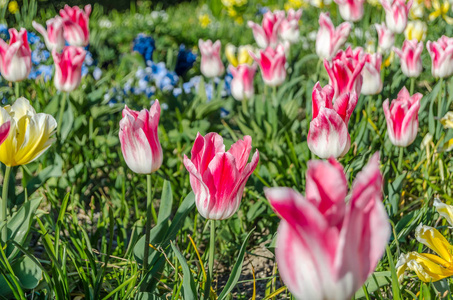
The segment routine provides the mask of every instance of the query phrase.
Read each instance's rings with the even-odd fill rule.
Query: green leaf
[[[387,285],[391,283],[391,272],[389,271],[384,271],[380,272],[374,272],[368,279],[364,284],[368,293],[372,293],[376,291],[381,287]],[[361,298],[365,297],[365,294],[363,289],[359,289],[355,294],[355,298]]]
[[[163,186],[161,200],[159,209],[158,222],[159,223],[166,221],[170,218],[172,208],[173,198],[172,192],[171,185],[169,181],[165,180]]]
[[[174,244],[175,243],[171,242],[171,246],[178,260],[181,265],[183,272],[183,289],[184,295],[183,299],[190,300],[195,299],[193,300],[197,299],[197,295],[195,283],[191,272],[186,260]]]

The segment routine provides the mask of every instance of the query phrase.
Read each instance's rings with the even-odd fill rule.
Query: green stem
[[[213,275],[214,255],[215,245],[215,220],[210,220],[210,240],[209,249],[208,268],[208,272],[207,283],[205,287],[205,299],[209,299],[211,287],[213,280],[214,276]]]
[[[144,272],[147,272],[149,255],[149,245],[150,235],[151,225],[152,203],[152,185],[151,174],[147,174],[147,210],[145,231],[145,244],[143,262],[143,266]]]
[[[444,84],[443,78],[440,78],[439,82],[440,86],[440,89],[438,95],[438,117],[441,118],[443,117],[442,111],[443,109],[443,88]]]
[[[2,203],[0,213],[0,220],[3,224],[3,226],[1,232],[1,241],[5,243],[6,243],[7,239],[7,218],[8,196],[8,191],[11,168],[12,167],[6,166],[5,170],[3,183],[2,198]]]
[[[414,94],[415,82],[415,77],[411,77],[410,80],[410,95],[412,96]]]
[[[244,115],[245,116],[249,116],[248,109],[248,100],[245,96],[244,98],[241,102],[242,106],[242,111]]]
[[[57,134],[59,137],[61,129],[63,117],[67,100],[67,94],[69,93],[63,93],[62,98],[60,104],[59,120],[57,124]]]
[[[274,107],[278,107],[277,92],[277,87],[275,86],[273,86],[273,90],[272,95],[273,103]]]
[[[20,82],[15,82],[15,94],[16,100],[19,99],[20,91]]]
[[[402,171],[403,155],[404,151],[404,147],[399,147],[399,151],[398,166],[398,172],[401,173],[402,173],[403,169]]]

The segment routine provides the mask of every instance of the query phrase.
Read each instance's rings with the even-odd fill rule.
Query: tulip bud
[[[216,133],[209,133],[203,137],[198,133],[191,152],[191,160],[184,154],[184,164],[190,175],[190,180],[191,186],[195,195],[195,203],[200,214],[206,219],[221,220],[229,218],[236,212],[240,204],[245,186],[249,177],[253,172],[257,165],[259,160],[259,153],[257,149],[252,158],[251,162],[247,164],[252,146],[251,144],[252,140],[250,136],[246,136],[232,145],[230,149],[226,153],[222,137]]]
[[[423,50],[423,42],[417,42],[417,40],[404,40],[403,46],[401,50],[397,48],[393,48],[394,52],[400,57],[401,69],[404,75],[408,77],[418,77],[421,73],[423,68],[422,67],[421,54]]]
[[[381,78],[381,71],[382,57],[380,53],[368,54],[363,52],[365,59],[365,64],[361,74],[362,74],[363,80],[361,92],[364,95],[374,95],[378,94],[382,91],[383,85]]]
[[[279,44],[275,50],[273,48],[269,47],[264,50],[260,50],[259,54],[256,54],[250,51],[250,54],[253,58],[259,65],[261,70],[263,80],[266,85],[273,87],[281,85],[285,81],[286,77],[286,73],[285,64],[286,62],[285,49],[283,45]]]
[[[412,40],[414,39],[418,41],[421,41],[425,40],[427,32],[427,24],[424,22],[417,20],[416,21],[412,21],[408,22],[407,26],[404,32],[406,40]]]
[[[302,10],[300,9],[296,11],[293,10],[293,9],[289,9],[287,13],[287,17],[282,20],[279,29],[279,35],[282,40],[293,44],[297,42],[299,39],[300,32],[299,27],[299,21],[302,14]]]
[[[348,38],[352,27],[351,23],[345,22],[341,24],[336,28],[334,26],[332,22],[328,13],[321,13],[319,19],[319,28],[316,39],[316,52],[318,56],[322,59],[331,59],[336,53],[344,44]]]
[[[418,114],[420,106],[420,100],[423,94],[417,93],[411,96],[406,88],[404,87],[398,94],[397,99],[393,100],[389,109],[389,101],[388,99],[384,101],[383,106],[385,116],[387,124],[387,130],[389,138],[393,145],[403,147],[409,146],[416,138],[419,124],[418,119]]]
[[[53,18],[46,21],[47,30],[40,24],[34,21],[32,23],[33,27],[43,36],[48,50],[51,51],[55,49],[57,51],[61,51],[65,45],[65,41],[63,33],[63,19],[57,16]]]
[[[56,88],[61,91],[66,92],[70,92],[76,89],[79,85],[81,81],[81,71],[83,62],[85,58],[86,52],[83,48],[73,46],[69,46],[64,48],[61,54],[54,49],[52,53],[54,59],[55,67],[55,72],[54,83]]]
[[[426,45],[428,51],[431,57],[432,61],[432,69],[431,69],[433,77],[443,78],[451,76],[453,73],[453,38],[443,36],[436,42],[428,41]]]
[[[324,299],[333,299],[342,300],[351,299],[356,291],[362,286],[375,269],[384,252],[391,233],[388,216],[382,201],[382,175],[379,169],[379,155],[375,154],[357,176],[352,186],[351,194],[348,201],[346,201],[348,190],[347,180],[342,166],[332,158],[327,161],[309,161],[306,177],[306,193],[305,197],[290,188],[279,187],[265,189],[265,194],[274,210],[281,219],[276,238],[275,254],[280,276],[295,299],[319,300]]]
[[[405,30],[407,23],[408,18],[408,14],[412,4],[412,0],[410,0],[406,5],[406,0],[382,0],[381,3],[385,11],[386,15],[386,23],[388,28],[393,32],[399,34]]]
[[[275,48],[278,43],[278,33],[281,23],[285,17],[285,13],[282,11],[271,12],[269,11],[264,14],[261,26],[251,21],[248,21],[248,26],[253,30],[253,34],[258,47],[264,49],[270,46],[270,47]]]
[[[339,11],[342,18],[346,21],[352,22],[356,22],[362,19],[364,12],[364,4],[365,0],[334,0],[334,2],[338,4]]]
[[[225,69],[220,57],[220,53],[221,43],[219,39],[213,44],[211,40],[204,41],[201,39],[199,39],[199,48],[201,55],[201,63],[200,70],[202,74],[208,78],[212,78],[220,76],[224,73]]]
[[[231,82],[231,93],[234,98],[239,101],[251,98],[254,94],[254,90],[253,81],[256,70],[256,65],[251,66],[247,64],[241,64],[236,68],[230,65],[229,69],[232,74],[233,78]]]
[[[334,89],[328,84],[322,89],[319,82],[313,87],[312,100],[312,112],[313,116],[309,128],[307,139],[309,150],[321,158],[338,157],[344,156],[349,150],[350,146],[350,136],[348,132],[348,125],[349,119],[353,112],[358,100],[357,96],[354,92],[350,93],[346,93],[337,98],[333,104]]]
[[[13,82],[21,81],[27,78],[31,70],[31,51],[28,42],[26,29],[22,28],[18,33],[16,29],[13,28],[9,29],[10,39],[9,45],[0,38],[0,71],[2,76],[7,80]]]
[[[72,7],[65,5],[64,9],[60,9],[60,15],[63,19],[64,31],[64,38],[69,44],[73,46],[84,47],[89,44],[89,18],[91,11],[91,5],[86,5],[83,10],[76,6]]]
[[[377,30],[378,36],[379,46],[381,50],[386,51],[390,50],[394,44],[395,40],[395,36],[393,32],[389,30],[385,24],[386,23],[381,23],[383,24],[375,24],[376,32]]]
[[[160,115],[160,107],[159,102],[157,99],[149,110],[144,109],[139,112],[132,110],[125,106],[122,113],[122,119],[119,124],[120,128],[119,136],[121,144],[122,153],[128,167],[134,172],[140,174],[150,174],[156,171],[161,167],[163,159],[162,147],[161,147],[158,136],[158,127]]]

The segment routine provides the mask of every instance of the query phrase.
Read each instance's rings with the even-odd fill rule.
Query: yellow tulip
[[[56,139],[51,137],[55,134],[57,124],[54,118],[50,115],[43,113],[37,113],[31,105],[28,100],[22,97],[15,101],[13,105],[9,105],[4,107],[0,107],[0,125],[10,120],[11,124],[10,133],[5,141],[0,147],[0,161],[9,167],[28,164],[38,158],[44,151],[48,149]]]
[[[423,41],[426,37],[427,29],[427,24],[423,22],[418,20],[416,21],[409,21],[407,25],[404,33],[407,40],[411,40],[415,39],[419,41]]]
[[[425,7],[424,0],[414,0],[412,3],[412,5],[409,14],[412,19],[422,19],[424,16],[424,11]]]
[[[397,270],[397,275],[400,281],[401,281],[406,270],[410,270],[415,272],[419,279],[425,282],[437,281],[449,277],[453,275],[453,247],[439,231],[432,227],[420,224],[416,230],[416,239],[436,253],[438,254],[438,256],[433,254],[412,252],[401,255],[396,266]]]
[[[434,10],[429,16],[429,20],[432,21],[439,17],[440,15],[449,25],[453,25],[453,18],[450,17],[446,14],[448,13],[450,8],[450,4],[448,1],[444,1],[441,6],[439,0],[433,0],[432,3]]]
[[[453,129],[453,111],[448,111],[445,116],[441,119],[441,123],[444,127],[446,129]]]
[[[241,64],[247,64],[252,65],[253,63],[253,58],[249,55],[249,51],[253,51],[253,47],[249,45],[241,46],[238,48],[231,44],[227,44],[226,48],[225,49],[225,54],[230,64],[236,67]],[[236,50],[237,52],[237,57],[236,54]]]

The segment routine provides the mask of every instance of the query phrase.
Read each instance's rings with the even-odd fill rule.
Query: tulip
[[[446,219],[446,220],[450,226],[453,226],[453,207],[452,205],[448,205],[440,201],[439,199],[435,198],[434,197],[434,202],[433,204],[436,210],[440,215],[441,216]]]
[[[211,40],[204,41],[201,39],[199,39],[199,48],[201,55],[201,63],[200,70],[202,74],[208,78],[212,78],[220,76],[224,73],[225,70],[220,55],[221,42],[218,40],[213,44]]]
[[[365,64],[365,57],[361,53],[362,49],[360,48],[352,50],[349,46],[346,51],[340,50],[332,60],[331,62],[324,60],[324,65],[329,76],[329,84],[333,86],[335,90],[335,98],[345,93],[354,92],[359,96],[361,92],[363,78],[361,74]]]
[[[406,147],[410,145],[416,138],[419,124],[418,119],[418,114],[420,106],[420,100],[423,94],[417,93],[411,96],[405,86],[398,94],[397,99],[393,100],[389,109],[389,99],[384,100],[383,107],[387,125],[388,133],[390,140],[395,146]]]
[[[89,18],[91,11],[91,5],[86,5],[83,10],[76,6],[72,7],[65,5],[64,9],[60,9],[60,15],[63,19],[64,31],[64,38],[70,45],[75,46],[84,47],[89,44]]]
[[[343,156],[349,151],[350,145],[350,136],[348,132],[348,125],[349,119],[353,112],[358,100],[357,94],[353,92],[343,94],[335,100],[334,105],[332,102],[334,94],[334,89],[329,84],[322,88],[318,82],[313,88],[312,97],[312,112],[313,116],[309,128],[307,139],[309,150],[321,158],[338,157]]]
[[[397,33],[401,33],[405,30],[407,23],[408,18],[408,14],[412,4],[412,0],[410,0],[406,5],[406,0],[382,0],[381,3],[385,11],[386,15],[386,22],[387,26],[392,32]]]
[[[10,38],[9,45],[0,38],[0,71],[3,77],[7,80],[13,82],[21,81],[27,78],[31,70],[32,65],[31,60],[31,51],[28,42],[26,29],[23,28],[18,32],[15,28],[9,29]]]
[[[382,56],[380,53],[368,54],[363,52],[362,54],[365,58],[365,64],[361,74],[362,74],[363,80],[361,92],[364,95],[374,95],[378,94],[382,91],[383,85],[381,78],[381,73]]]
[[[286,71],[285,67],[286,59],[284,46],[280,43],[275,50],[273,48],[269,47],[263,51],[262,49],[258,55],[252,52],[249,53],[255,61],[259,64],[261,70],[264,83],[269,86],[274,87],[281,85],[285,81],[286,75]]]
[[[300,32],[299,27],[299,21],[302,14],[302,10],[300,9],[296,11],[293,9],[289,9],[287,13],[287,17],[282,20],[278,31],[280,38],[284,41],[286,41],[292,44],[296,43],[299,39]]]
[[[395,40],[395,36],[393,32],[387,28],[387,27],[384,22],[383,24],[375,24],[375,27],[378,34],[378,38],[379,46],[383,51],[387,51],[391,49],[394,44]]]
[[[81,81],[81,71],[83,62],[85,58],[86,52],[83,48],[73,46],[69,46],[64,48],[63,52],[60,54],[54,49],[52,52],[56,69],[55,74],[54,82],[55,86],[58,90],[66,92],[70,92],[76,89],[79,85]]]
[[[319,28],[316,39],[316,52],[318,56],[322,59],[331,59],[336,53],[344,44],[348,38],[352,27],[352,23],[345,22],[341,24],[336,28],[333,24],[328,13],[321,13],[319,19]]]
[[[248,21],[248,26],[253,30],[253,34],[258,47],[264,49],[270,46],[270,47],[275,48],[278,43],[278,33],[281,23],[285,17],[285,13],[282,11],[271,12],[269,11],[264,14],[261,26],[251,21]]]
[[[232,145],[230,149],[226,153],[222,137],[216,133],[209,133],[204,137],[198,133],[191,151],[191,160],[184,154],[184,164],[190,175],[190,180],[191,186],[195,195],[195,203],[200,214],[206,219],[219,220],[230,218],[237,210],[240,204],[243,192],[246,182],[257,166],[259,159],[259,153],[257,149],[252,158],[251,162],[247,164],[252,146],[251,147],[252,140],[250,136],[246,136]]]
[[[406,40],[411,40],[416,39],[417,41],[421,41],[425,40],[427,32],[427,24],[424,22],[417,20],[416,21],[412,21],[408,22],[407,26],[404,32]]]
[[[139,112],[129,109],[126,105],[122,112],[122,119],[119,124],[120,128],[119,137],[121,144],[122,153],[128,167],[134,172],[140,174],[150,174],[156,171],[161,167],[163,159],[162,147],[161,147],[158,136],[158,127],[160,115],[160,105],[157,99],[149,110],[144,109]]]
[[[34,21],[32,23],[33,27],[43,36],[47,47],[49,51],[55,50],[59,52],[63,49],[65,45],[65,41],[63,31],[63,21],[61,17],[56,16],[55,18],[50,19],[46,21],[47,30],[40,24]]]
[[[332,158],[327,161],[309,161],[306,177],[306,193],[305,197],[290,188],[281,187],[265,189],[265,194],[274,210],[281,219],[277,234],[275,252],[278,269],[282,279],[295,299],[319,300],[328,299],[345,300],[350,299],[372,273],[383,254],[391,233],[388,217],[382,201],[382,176],[379,170],[379,155],[375,154],[364,168],[357,176],[352,186],[350,198],[346,201],[348,190],[347,180],[342,166]]]
[[[435,42],[428,41],[426,45],[428,51],[431,57],[432,61],[432,76],[442,78],[451,76],[453,73],[453,38],[443,36]]]
[[[423,42],[417,42],[417,40],[404,40],[403,46],[401,50],[397,48],[393,48],[394,52],[400,57],[401,69],[404,75],[408,77],[417,77],[421,74],[423,67],[422,68],[421,54],[423,50]]]
[[[364,12],[364,4],[365,0],[334,0],[334,2],[338,4],[339,10],[341,16],[345,21],[356,22],[362,19]]]
[[[231,84],[231,93],[234,98],[239,101],[250,98],[254,95],[254,90],[253,81],[256,70],[256,65],[250,66],[247,64],[241,64],[236,68],[230,65],[229,69],[233,77]]]
[[[253,49],[250,45],[240,46],[237,49],[234,45],[230,44],[227,44],[225,48],[225,54],[227,58],[229,63],[234,67],[236,67],[241,64],[245,64],[252,65],[254,59],[250,56],[249,52],[254,50]]]
[[[50,115],[42,113],[37,113],[31,105],[28,100],[22,97],[16,100],[13,104],[0,109],[0,125],[10,121],[10,133],[0,146],[0,161],[9,167],[27,164],[35,160],[49,148],[56,139],[51,137],[54,135],[57,125],[55,119]]]

